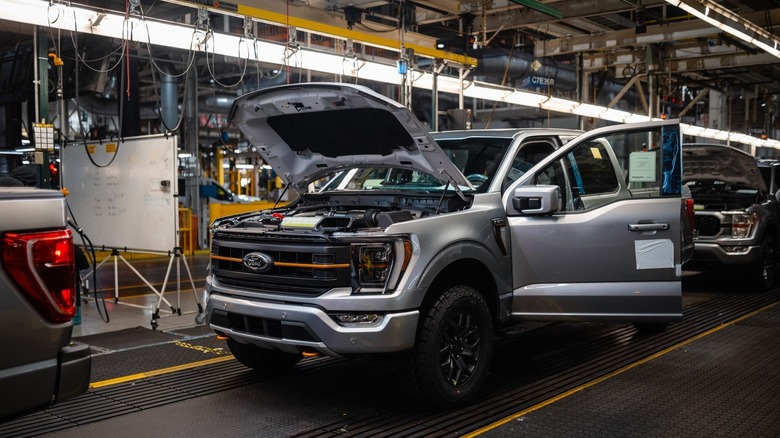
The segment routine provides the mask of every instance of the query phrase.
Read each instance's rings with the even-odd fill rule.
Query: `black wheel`
[[[765,237],[761,244],[760,251],[761,259],[760,264],[757,268],[756,278],[759,286],[764,290],[768,290],[772,289],[776,281],[777,259],[774,239],[770,237]]]
[[[464,403],[473,398],[480,388],[488,372],[493,342],[493,331],[492,322],[486,301],[476,290],[467,286],[455,286],[443,293],[424,314],[417,341],[410,357],[410,371],[414,388],[420,396],[438,407],[451,407]]]
[[[295,354],[283,352],[279,350],[262,348],[252,344],[244,344],[228,338],[227,343],[230,350],[236,359],[244,365],[259,371],[278,373],[290,370],[302,357],[301,353]]]

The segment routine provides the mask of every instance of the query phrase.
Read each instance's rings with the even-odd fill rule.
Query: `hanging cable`
[[[75,102],[77,107],[77,111],[81,114],[81,109],[79,95],[80,89],[78,69],[78,61],[79,57],[78,52],[78,32],[72,30],[71,37],[76,53],[76,67],[74,67],[75,85]],[[100,165],[95,162],[91,154],[87,151],[86,155],[94,166],[99,167],[107,167],[113,162],[118,152],[118,147],[109,162],[104,165]],[[82,136],[83,146],[86,150],[88,149],[87,136],[86,130],[85,130],[81,119],[79,116],[79,127]],[[73,21],[76,22],[76,17],[74,12]],[[122,56],[119,57],[121,62]],[[51,23],[49,23],[50,29],[51,27]],[[115,67],[119,65],[118,62]]]
[[[65,203],[70,217],[68,220],[68,224],[78,233],[81,238],[85,248],[88,248],[88,253],[92,258],[87,260],[91,265],[92,282],[94,291],[96,308],[100,317],[105,323],[109,323],[110,319],[105,301],[105,295],[103,292],[102,287],[99,286],[96,272],[97,270],[97,261],[94,246],[92,242],[83,230],[79,226],[69,204],[66,199]],[[81,278],[79,274],[79,282]]]

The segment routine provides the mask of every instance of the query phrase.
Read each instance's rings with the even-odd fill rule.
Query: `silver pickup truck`
[[[683,158],[685,162],[683,182],[691,190],[695,205],[695,221],[696,225],[695,252],[690,262],[686,263],[686,269],[705,270],[731,268],[746,268],[749,280],[761,289],[771,290],[777,281],[778,249],[780,242],[780,211],[778,171],[780,163],[773,161],[761,161],[741,150],[726,145],[699,143],[683,144]]]
[[[2,252],[0,272],[0,343],[4,350],[0,357],[0,418],[10,415],[45,407],[83,393],[87,390],[91,371],[91,355],[88,345],[71,342],[72,319],[76,313],[76,294],[75,259],[71,233],[66,228],[65,203],[63,194],[58,191],[29,188],[0,188],[0,248]]]
[[[488,372],[495,332],[509,323],[526,320],[557,321],[620,321],[657,329],[682,318],[681,271],[683,245],[691,239],[681,192],[680,130],[676,122],[668,121],[608,127],[586,133],[557,129],[472,130],[431,134],[405,107],[366,88],[349,84],[310,83],[266,89],[237,98],[229,115],[267,162],[300,197],[282,208],[223,218],[213,224],[206,297],[208,325],[226,339],[231,352],[245,365],[266,372],[290,368],[306,353],[342,356],[404,352],[414,390],[438,406],[452,406],[473,399]]]

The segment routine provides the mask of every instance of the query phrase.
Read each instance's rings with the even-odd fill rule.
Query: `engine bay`
[[[387,193],[356,194],[352,193],[327,193],[305,194],[288,207],[265,211],[239,217],[231,217],[215,222],[216,228],[235,228],[272,230],[330,232],[374,229],[380,230],[396,223],[465,209],[469,204],[454,192],[433,195],[419,193],[405,194]]]

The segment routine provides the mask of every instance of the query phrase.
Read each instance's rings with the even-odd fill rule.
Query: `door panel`
[[[568,318],[594,319],[667,320],[681,317],[680,250],[681,167],[679,127],[674,121],[605,128],[587,133],[566,145],[533,168],[504,194],[510,227],[514,293],[513,313],[525,316],[559,314]],[[550,215],[524,216],[513,210],[511,203],[514,186],[535,184],[558,185],[561,190],[561,210]]]

